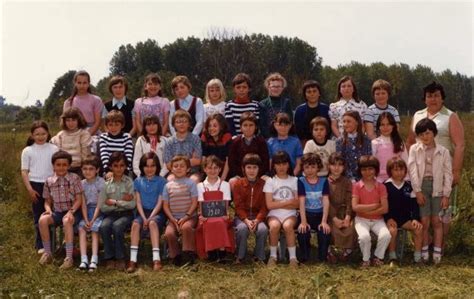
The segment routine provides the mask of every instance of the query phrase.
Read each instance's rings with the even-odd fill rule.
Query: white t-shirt
[[[329,157],[332,153],[336,152],[336,144],[334,140],[328,140],[327,139],[326,144],[322,145],[317,144],[314,140],[309,140],[305,145],[303,152],[303,154],[310,153],[314,153],[318,154],[321,159],[323,164],[323,168],[319,171],[317,175],[320,176],[328,176],[328,161]]]
[[[282,179],[276,176],[268,179],[264,185],[263,192],[268,193],[272,193],[273,201],[286,201],[294,199],[297,195],[298,179],[293,176],[289,176],[285,179]],[[296,216],[296,209],[273,209],[268,212],[268,217],[272,216],[278,218],[282,222],[287,218],[292,216]]]
[[[224,116],[225,116],[225,101],[223,101],[215,105],[208,103],[204,104],[205,114],[205,121],[210,115],[218,113]]]
[[[47,178],[53,175],[53,168],[51,160],[53,154],[58,151],[58,147],[51,143],[46,143],[41,145],[34,144],[23,149],[21,156],[21,170],[28,170],[29,181],[41,183],[45,182]]]
[[[204,199],[203,194],[206,190],[204,189],[207,188],[209,192],[210,191],[215,191],[220,190],[223,194],[223,200],[231,201],[231,196],[230,187],[229,183],[225,181],[221,181],[219,177],[215,184],[210,184],[206,178],[203,182],[197,184],[198,197],[198,201],[202,202]],[[219,185],[220,183],[220,187],[219,189]]]

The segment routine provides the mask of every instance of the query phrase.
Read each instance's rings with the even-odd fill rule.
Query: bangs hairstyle
[[[433,132],[434,136],[436,136],[438,132],[435,122],[428,118],[424,118],[417,123],[415,127],[415,131],[416,135],[420,135],[420,134],[425,132],[428,131],[428,130]]]
[[[383,119],[387,119],[389,123],[392,127],[392,131],[390,135],[393,145],[393,152],[396,153],[402,152],[404,149],[404,144],[402,139],[398,131],[398,127],[394,117],[390,112],[384,112],[379,115],[379,116],[376,123],[376,127],[377,131],[381,131],[380,130],[381,123]]]
[[[246,82],[250,90],[251,86],[252,88],[251,84],[251,80],[249,75],[245,73],[238,73],[233,79],[232,81],[232,85],[233,87],[240,84]]]
[[[34,140],[32,136],[35,130],[39,128],[43,128],[47,133],[48,134],[46,142],[49,142],[51,138],[51,135],[49,131],[49,128],[46,122],[41,120],[38,120],[33,122],[30,128],[30,132],[31,134],[28,138],[26,144],[26,146],[30,146],[34,144]]]
[[[328,159],[328,165],[335,165],[339,164],[343,165],[344,169],[342,175],[345,175],[346,165],[346,161],[343,156],[340,152],[335,152],[331,154]],[[328,168],[330,174],[330,170],[328,166]]]
[[[209,94],[209,88],[212,87],[218,87],[220,92],[220,100],[225,102],[227,98],[226,91],[221,80],[216,78],[212,79],[207,83],[205,91],[205,99],[206,103],[210,103]]]
[[[352,118],[356,120],[357,124],[357,137],[356,144],[360,149],[363,145],[364,139],[364,135],[362,129],[362,120],[358,111],[348,111],[343,114],[343,118],[347,116]],[[344,129],[343,136],[343,142],[344,146],[347,146],[349,142],[348,134]]]
[[[179,76],[174,77],[171,82],[171,85],[173,93],[174,95],[174,90],[177,86],[180,82],[181,83],[188,87],[189,90],[191,90],[192,86],[190,81],[187,77],[183,75],[179,75]]]
[[[339,81],[337,87],[337,92],[336,101],[339,101],[342,97],[340,90],[342,83],[347,82],[345,81],[350,81],[353,87],[353,92],[352,97],[358,104],[360,101],[358,95],[357,88],[352,77],[350,76],[343,76]]]
[[[308,80],[306,81],[305,81],[302,87],[302,95],[305,100],[306,101],[307,101],[306,96],[306,90],[310,88],[317,88],[320,94],[320,98],[322,94],[321,89],[321,87],[319,82],[314,80]]]
[[[158,127],[157,132],[157,142],[160,142],[160,136],[162,136],[162,129],[159,117],[156,115],[148,115],[143,118],[142,125],[141,135],[143,136],[148,143],[150,143],[150,138],[147,133],[146,130],[146,126],[152,124],[157,124]]]
[[[302,166],[307,165],[316,165],[318,169],[319,170],[323,168],[323,164],[321,159],[319,155],[315,153],[307,153],[302,156]]]
[[[125,124],[125,120],[124,116],[122,112],[117,110],[113,110],[109,112],[108,112],[106,117],[105,120],[105,125],[116,122],[120,123],[123,125]]]
[[[390,159],[387,162],[386,170],[389,177],[393,176],[392,175],[392,170],[396,168],[400,169],[404,169],[406,175],[408,170],[407,169],[407,165],[405,161],[399,157],[394,157]]]
[[[125,90],[125,95],[128,91],[128,84],[127,80],[123,76],[117,75],[118,76],[114,76],[109,80],[108,89],[111,94],[113,94],[112,89],[112,87],[116,85],[121,84],[124,86]]]
[[[190,128],[191,126],[192,119],[190,113],[187,111],[182,109],[178,109],[175,113],[172,118],[172,123],[174,127],[175,125],[175,123],[178,118],[186,118],[188,121]]]
[[[219,168],[222,170],[224,165],[224,162],[214,155],[210,155],[206,157],[205,157],[202,162],[202,167],[203,169],[208,166],[212,166],[214,164]]]
[[[278,133],[275,128],[275,124],[285,124],[290,125],[290,129],[289,130],[288,135],[294,135],[295,133],[294,127],[292,122],[288,114],[283,112],[280,112],[276,114],[274,119],[271,124],[270,129],[270,134],[273,136],[278,136]]]
[[[248,121],[250,121],[254,123],[256,128],[255,131],[254,135],[257,135],[259,131],[258,126],[258,121],[254,113],[247,111],[243,113],[242,113],[240,117],[240,127],[242,127],[243,122]]]
[[[117,151],[112,153],[109,159],[109,166],[110,170],[113,164],[118,162],[123,161],[126,167],[125,172],[126,175],[128,172],[128,162],[124,153],[122,152],[117,152]]]
[[[155,175],[157,175],[158,176],[161,170],[161,165],[160,165],[158,156],[153,152],[149,152],[144,154],[143,154],[141,158],[140,157],[139,166],[140,174],[141,176],[145,176],[144,169],[149,159],[153,160],[154,163],[156,167]]]
[[[211,115],[206,119],[205,124],[203,129],[203,133],[207,141],[214,144],[217,144],[228,131],[228,126],[224,116],[218,113],[216,113]],[[216,120],[217,121],[219,126],[218,141],[216,142],[212,136],[210,134],[208,128],[212,120]]]
[[[379,173],[380,169],[380,165],[379,161],[375,156],[367,155],[362,155],[358,161],[358,168],[357,172],[360,177],[362,177],[361,170],[363,168],[374,168],[376,173],[376,177]]]
[[[389,84],[389,82],[382,79],[379,79],[374,82],[371,89],[372,96],[373,96],[376,90],[385,90],[388,94],[390,97],[392,89],[390,82]]]
[[[67,126],[66,125],[66,119],[70,118],[76,120],[77,120],[78,125],[78,129],[83,129],[87,127],[87,124],[82,113],[80,109],[76,107],[70,107],[65,110],[61,116],[60,121],[60,127],[64,130],[68,130]]]
[[[262,161],[259,155],[252,153],[248,153],[243,157],[242,164],[242,168],[244,169],[246,165],[256,165],[260,168],[262,164]]]
[[[52,155],[51,159],[51,163],[53,164],[59,159],[63,159],[67,160],[69,165],[71,165],[72,161],[72,155],[67,152],[63,150],[59,150]]]
[[[264,87],[269,90],[270,84],[273,81],[278,81],[282,83],[282,85],[283,89],[287,87],[287,82],[286,80],[280,73],[276,72],[268,75],[264,81]]]
[[[86,77],[89,84],[89,86],[87,90],[87,92],[92,94],[92,92],[90,84],[90,77],[89,73],[84,70],[80,70],[76,72],[73,77],[73,91],[72,95],[65,101],[69,101],[72,108],[73,104],[73,101],[75,96],[77,95],[78,91],[75,85],[75,83],[77,79],[79,76],[83,76]]]
[[[444,87],[440,84],[435,81],[433,81],[433,82],[427,85],[423,88],[423,103],[425,100],[427,92],[428,93],[433,93],[437,91],[440,91],[442,99],[443,101],[445,98],[445,94]]]
[[[97,169],[99,169],[101,165],[101,161],[100,161],[99,157],[93,154],[90,154],[92,155],[88,155],[85,159],[82,160],[81,166],[83,166],[87,165],[95,167]]]
[[[274,175],[276,173],[274,167],[277,164],[282,164],[286,163],[288,164],[287,173],[288,175],[292,175],[291,162],[291,160],[287,152],[283,151],[279,150],[281,151],[278,151],[273,155],[271,160],[272,164],[272,170]]]
[[[160,76],[156,73],[149,73],[145,78],[143,87],[142,94],[144,97],[148,97],[148,93],[146,89],[146,87],[147,83],[151,81],[152,82],[156,84],[162,85],[162,80]],[[157,95],[161,97],[163,95],[162,91],[161,87]]]
[[[183,155],[177,155],[173,157],[170,163],[171,163],[171,168],[175,162],[184,161],[186,165],[188,170],[192,167],[191,166],[190,160],[187,156]]]
[[[327,119],[323,117],[317,116],[312,119],[309,126],[311,131],[313,131],[315,126],[324,126],[328,134],[330,131],[330,127],[329,123]]]

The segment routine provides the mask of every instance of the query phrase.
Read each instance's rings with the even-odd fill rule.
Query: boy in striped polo
[[[163,205],[163,209],[169,221],[165,231],[165,237],[168,243],[169,255],[175,265],[181,265],[183,257],[185,262],[193,263],[195,258],[195,234],[194,229],[197,223],[197,199],[198,195],[197,186],[195,182],[187,176],[191,166],[190,161],[186,156],[180,155],[176,155],[171,161],[171,171],[174,176],[174,180],[168,182],[165,186],[162,195]],[[183,256],[181,254],[181,248],[179,247],[178,238],[179,234],[181,236]]]
[[[133,143],[130,134],[122,131],[125,124],[125,118],[121,111],[113,110],[106,115],[105,124],[107,132],[100,135],[99,144],[99,155],[101,160],[104,177],[107,179],[112,177],[112,173],[110,171],[109,159],[113,152],[123,152],[127,160],[127,167],[130,172],[131,168],[133,156]]]
[[[240,123],[240,118],[242,113],[247,112],[252,112],[256,117],[258,121],[260,109],[259,102],[251,100],[249,97],[249,93],[251,88],[250,76],[244,73],[238,73],[234,78],[232,82],[235,99],[230,101],[226,103],[225,110],[225,117],[228,123],[230,133],[234,136],[241,134]]]

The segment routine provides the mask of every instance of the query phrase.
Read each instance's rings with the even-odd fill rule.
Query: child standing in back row
[[[214,114],[220,114],[225,117],[225,107],[227,95],[225,89],[220,79],[214,78],[209,81],[206,86],[205,97],[206,102],[204,105],[205,115],[205,119]]]

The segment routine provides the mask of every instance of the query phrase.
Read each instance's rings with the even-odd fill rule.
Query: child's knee
[[[131,228],[131,231],[134,232],[138,232],[140,230],[141,226],[141,224],[136,221],[133,221]]]
[[[382,241],[390,242],[388,241],[390,241],[392,237],[391,233],[387,230],[381,230],[379,233],[378,239]]]
[[[369,233],[359,233],[358,235],[358,239],[360,243],[370,243],[371,241],[371,237]]]
[[[64,216],[62,220],[63,226],[70,226],[74,224],[74,216]]]
[[[397,227],[389,226],[388,228],[389,232],[392,237],[396,237],[398,233],[398,229]]]
[[[152,220],[149,222],[149,227],[153,229],[158,229],[158,225],[157,225],[156,221]]]

